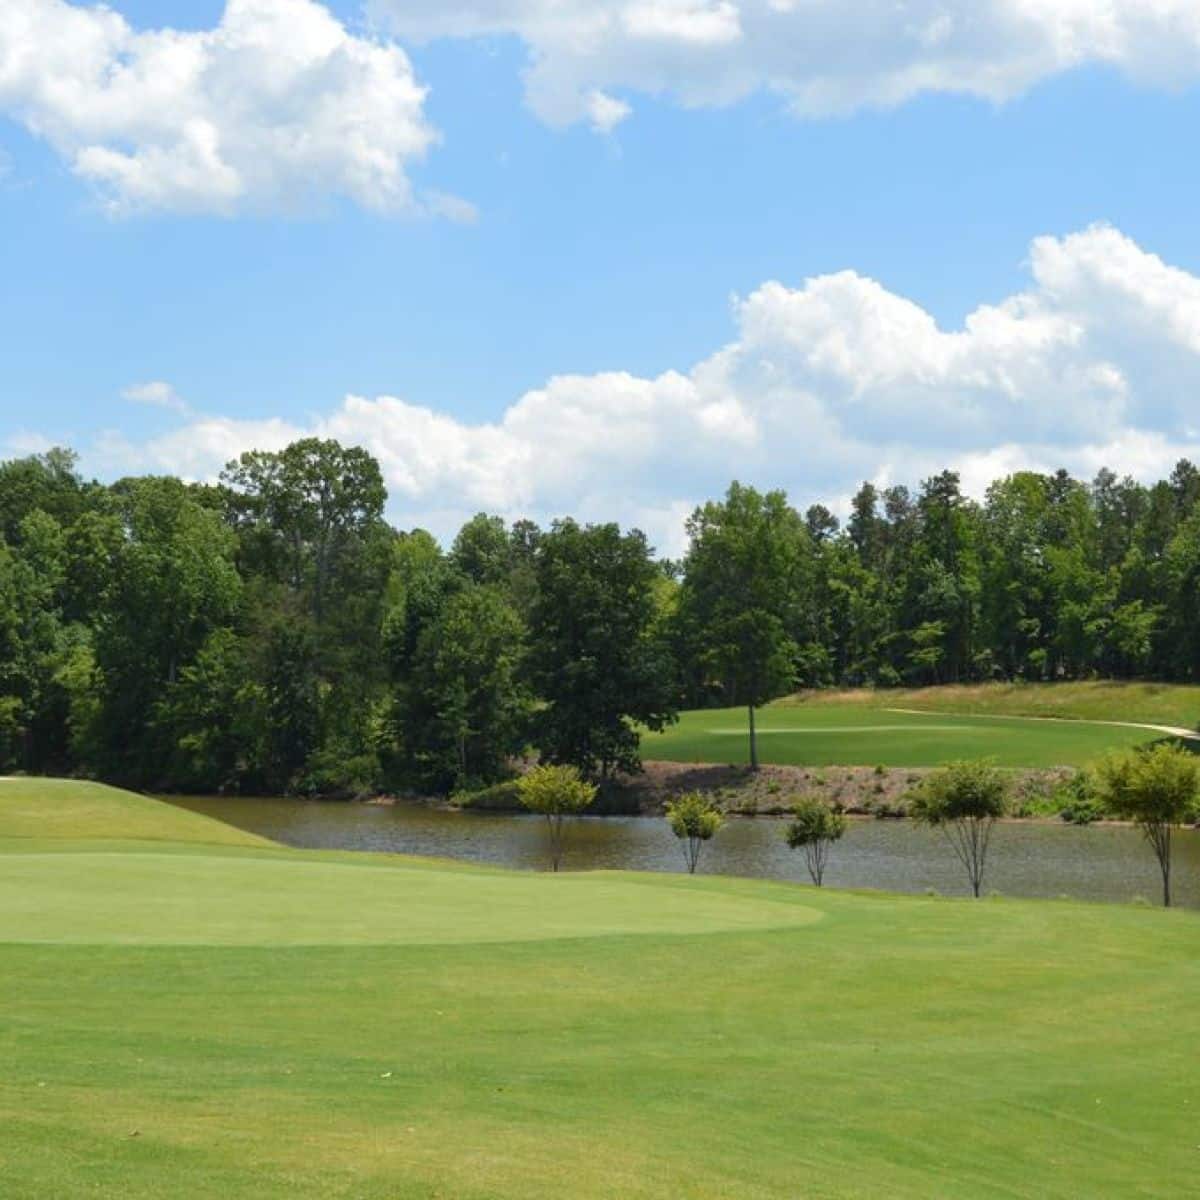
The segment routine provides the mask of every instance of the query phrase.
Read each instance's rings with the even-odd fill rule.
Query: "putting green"
[[[321,860],[299,854],[161,853],[134,848],[134,852],[47,852],[7,854],[0,858],[0,942],[156,945],[428,944],[527,941],[635,934],[671,935],[758,930],[800,925],[821,919],[817,911],[799,904],[711,892],[687,883],[652,891],[635,875],[604,873],[581,875],[506,874],[457,868]]]

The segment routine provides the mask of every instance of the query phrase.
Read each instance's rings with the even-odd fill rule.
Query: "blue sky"
[[[1175,399],[1199,382],[1190,283],[1200,270],[1194,207],[1200,168],[1189,146],[1200,119],[1200,94],[1185,63],[1168,89],[1152,86],[1141,63],[1083,62],[990,97],[927,89],[892,105],[851,102],[832,114],[794,113],[778,88],[753,86],[733,102],[699,102],[654,74],[644,92],[606,61],[570,66],[632,110],[609,133],[539,110],[522,75],[531,53],[558,54],[525,28],[424,41],[405,32],[418,0],[400,0],[397,25],[348,2],[325,6],[351,37],[402,47],[426,96],[419,113],[438,139],[422,156],[399,157],[418,201],[385,208],[331,185],[322,166],[216,211],[175,191],[165,203],[130,202],[81,172],[73,154],[94,143],[137,153],[141,126],[44,113],[36,80],[0,78],[0,224],[6,285],[1,291],[0,450],[67,442],[101,475],[140,469],[211,473],[223,453],[307,429],[379,438],[398,520],[446,527],[480,506],[544,516],[563,510],[641,521],[668,544],[681,512],[736,475],[838,503],[859,477],[908,478],[947,460],[968,475],[1043,463],[1087,470],[1107,454],[1115,468],[1150,473],[1193,444],[1195,430]],[[985,346],[981,365],[946,366],[958,349],[938,342],[917,362],[830,371],[816,348],[846,340],[857,363],[909,332],[915,310],[953,332],[978,308],[1034,289],[1041,317],[1084,330],[1032,366],[1018,337],[1016,375]],[[133,31],[218,29],[223,3],[117,0]],[[523,448],[489,436],[528,392],[543,395],[521,428],[556,427],[545,443],[548,481],[503,482],[509,473],[538,475],[539,433]],[[615,470],[606,452],[582,464],[567,440],[648,438],[659,449]],[[604,372],[649,382],[678,371],[696,394],[623,400]],[[1066,249],[1050,283],[1032,281],[1034,239],[1049,236]],[[769,313],[738,317],[730,297],[751,297],[770,280],[786,289]],[[853,271],[855,298],[816,296],[805,282]],[[339,419],[346,395],[403,402],[383,413]],[[448,194],[474,207],[473,221],[412,210]],[[170,406],[139,403],[123,394],[152,380],[170,387]],[[205,423],[207,455],[177,453],[193,423]],[[782,454],[777,426],[804,449],[829,438],[829,452]],[[739,360],[695,376],[695,368],[732,343]],[[580,379],[580,389],[549,397],[546,382],[561,375]],[[17,0],[58,21],[62,0]],[[1172,319],[1184,332],[1165,350],[1153,340]],[[878,325],[869,282],[896,311]],[[1116,310],[1137,303],[1136,338]],[[405,426],[418,406],[434,432]],[[1042,421],[1046,406],[1062,406],[1062,420]],[[284,7],[309,0],[241,0]]]

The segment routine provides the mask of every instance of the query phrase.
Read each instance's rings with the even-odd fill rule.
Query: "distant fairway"
[[[179,822],[177,809],[115,791],[26,783],[26,801],[0,808],[0,1187],[4,1200],[89,1196],[115,1200],[425,1200],[660,1200],[909,1200],[969,1196],[978,1200],[1183,1197],[1194,1193],[1200,1084],[1185,1063],[1200,1032],[1200,920],[1195,913],[1072,903],[969,901],[830,892],[780,883],[676,875],[510,873],[428,861],[215,843],[211,821]],[[104,838],[105,824],[134,819],[141,837]],[[46,819],[47,835],[30,837],[29,804]]]
[[[1152,730],[1085,721],[1028,719],[1016,716],[986,716],[945,711],[919,713],[893,710],[887,693],[879,693],[868,703],[775,703],[757,712],[760,762],[775,764],[813,766],[848,765],[931,766],[956,758],[991,757],[1005,767],[1083,766],[1110,751],[1140,744],[1168,735]],[[744,764],[750,759],[745,708],[685,711],[677,724],[660,733],[645,733],[642,745],[644,758],[653,761]]]

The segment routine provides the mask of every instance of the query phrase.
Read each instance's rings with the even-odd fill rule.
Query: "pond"
[[[548,862],[545,822],[533,816],[443,811],[408,805],[383,806],[275,798],[173,797],[170,802],[291,846],[388,852],[452,858],[524,869],[544,869]],[[1052,822],[1012,822],[996,827],[985,889],[1006,895],[1128,902],[1139,896],[1157,904],[1161,887],[1156,860],[1136,829],[1117,826],[1075,827]],[[834,848],[826,875],[826,886],[956,894],[966,892],[964,873],[941,834],[903,820],[852,820],[845,838]],[[683,870],[681,849],[662,819],[651,817],[597,817],[576,819],[569,830],[563,869]],[[782,818],[733,818],[703,851],[700,872],[807,881],[802,853],[791,852],[784,843]],[[1200,908],[1200,832],[1188,830],[1176,834],[1174,876],[1175,903]]]

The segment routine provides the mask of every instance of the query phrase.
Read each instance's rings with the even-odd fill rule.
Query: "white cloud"
[[[430,0],[368,0],[370,10],[404,37],[517,35],[529,46],[527,89],[531,105],[544,120],[557,125],[590,118],[589,97],[610,87],[673,96],[686,105],[724,104],[763,89],[778,93],[798,113],[821,116],[867,106],[893,106],[923,92],[957,92],[1001,102],[1054,74],[1088,63],[1111,66],[1154,86],[1179,86],[1200,76],[1200,7],[1195,0],[474,0],[470,3],[434,3]]]
[[[113,10],[51,0],[8,0],[0,5],[0,109],[51,144],[76,174],[92,182],[113,213],[159,210],[228,214],[247,209],[301,208],[328,195],[341,195],[373,210],[394,211],[420,208],[405,170],[437,139],[423,112],[426,89],[417,82],[407,55],[395,44],[353,35],[316,0],[229,0],[217,27],[197,32],[166,28],[138,32]]]
[[[132,402],[184,414],[189,412],[189,406],[168,382],[159,380],[133,385],[122,391],[122,396]]]
[[[960,330],[944,330],[917,304],[852,271],[812,278],[796,288],[769,281],[734,303],[735,337],[691,369],[644,378],[622,372],[557,376],[517,399],[496,422],[473,423],[392,397],[347,397],[334,411],[304,424],[216,417],[190,418],[169,434],[136,444],[112,435],[84,455],[92,469],[177,471],[195,479],[215,476],[224,462],[248,447],[276,448],[309,433],[364,445],[379,457],[390,490],[392,519],[405,524],[426,522],[442,536],[477,509],[544,519],[563,514],[641,524],[666,553],[681,549],[682,518],[694,503],[721,493],[732,478],[788,489],[795,503],[842,503],[862,479],[912,483],[949,465],[962,471],[966,487],[978,495],[994,477],[1023,467],[1050,470],[1062,466],[1089,477],[1103,464],[1147,478],[1164,475],[1181,454],[1200,459],[1194,397],[1200,393],[1200,278],[1165,264],[1110,227],[1099,226],[1061,238],[1038,238],[1030,253],[1031,284],[1025,291],[971,313]]]
[[[585,99],[589,123],[594,132],[605,134],[609,133],[630,115],[633,109],[627,103],[598,90],[592,90]]]

